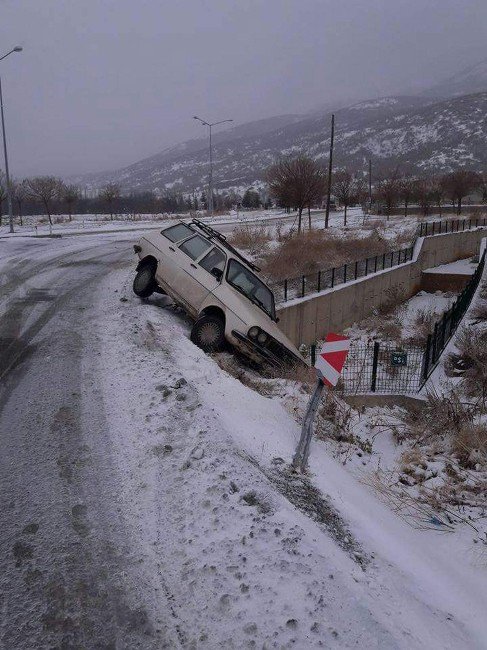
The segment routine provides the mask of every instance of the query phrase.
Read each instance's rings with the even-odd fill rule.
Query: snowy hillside
[[[472,66],[464,69],[440,83],[433,86],[423,93],[425,96],[436,97],[452,97],[485,91],[487,90],[487,58]]]
[[[443,172],[459,166],[476,169],[483,169],[487,163],[487,92],[435,102],[425,97],[388,97],[359,103],[336,111],[336,138],[335,159],[337,167],[346,165],[356,170],[365,169],[369,158],[373,157],[376,174],[398,164],[405,170],[429,172]],[[266,168],[281,156],[304,153],[323,161],[327,158],[329,146],[330,115],[314,115],[305,116],[287,116],[241,126],[218,135],[214,143],[215,187],[220,188],[242,190],[262,178]],[[185,143],[121,170],[77,179],[82,184],[98,187],[108,182],[117,182],[127,191],[153,190],[163,192],[171,189],[189,192],[203,189],[207,183],[208,165],[208,151],[205,139]]]

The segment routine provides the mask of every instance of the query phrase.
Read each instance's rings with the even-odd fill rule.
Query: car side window
[[[200,235],[195,235],[179,246],[180,250],[189,256],[192,260],[196,260],[202,255],[211,247],[211,243]]]
[[[175,243],[184,239],[188,237],[195,231],[185,224],[180,223],[161,231],[161,234],[167,238],[172,242]]]
[[[215,247],[199,262],[200,266],[209,272],[216,268],[223,273],[226,261],[226,257],[219,249]]]

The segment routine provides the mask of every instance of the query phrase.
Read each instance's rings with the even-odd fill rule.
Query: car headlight
[[[254,326],[250,328],[248,332],[248,336],[253,339],[257,339],[261,331],[259,327],[255,326]]]
[[[268,338],[268,336],[265,332],[261,330],[258,335],[257,338],[258,343],[263,344],[265,344]]]

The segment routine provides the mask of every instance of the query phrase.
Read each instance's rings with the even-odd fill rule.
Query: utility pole
[[[368,178],[369,186],[369,213],[371,212],[372,200],[372,162],[370,158],[369,161],[369,180]]]
[[[200,121],[204,125],[209,127],[209,161],[210,165],[209,178],[209,195],[207,203],[209,215],[213,214],[213,171],[212,148],[212,127],[221,124],[229,122],[233,122],[233,119],[229,119],[218,121],[219,122],[210,123],[197,116],[193,116],[193,119]]]
[[[331,128],[330,150],[329,154],[328,177],[327,196],[325,218],[325,228],[328,228],[329,224],[330,201],[331,195],[331,189],[332,173],[334,138],[334,131],[335,115],[332,113]]]
[[[7,199],[9,218],[9,232],[14,233],[13,217],[12,194],[9,171],[7,147],[5,125],[2,88],[1,83],[1,77],[0,79],[0,108],[2,129],[5,169],[6,183]],[[0,58],[0,61],[15,52],[21,52],[23,48],[19,46],[16,46],[9,52]]]

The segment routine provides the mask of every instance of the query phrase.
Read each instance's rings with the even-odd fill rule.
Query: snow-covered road
[[[130,284],[133,273],[132,234],[112,234],[58,239],[16,239],[0,241],[0,543],[0,649],[63,648],[208,648],[405,648],[483,648],[482,579],[460,564],[448,575],[448,542],[408,528],[317,444],[312,467],[321,489],[342,514],[351,539],[338,546],[326,525],[318,524],[288,502],[269,477],[280,465],[279,456],[288,461],[300,429],[278,401],[262,397],[227,374],[188,340],[190,322],[161,295],[144,303],[131,294]]]

